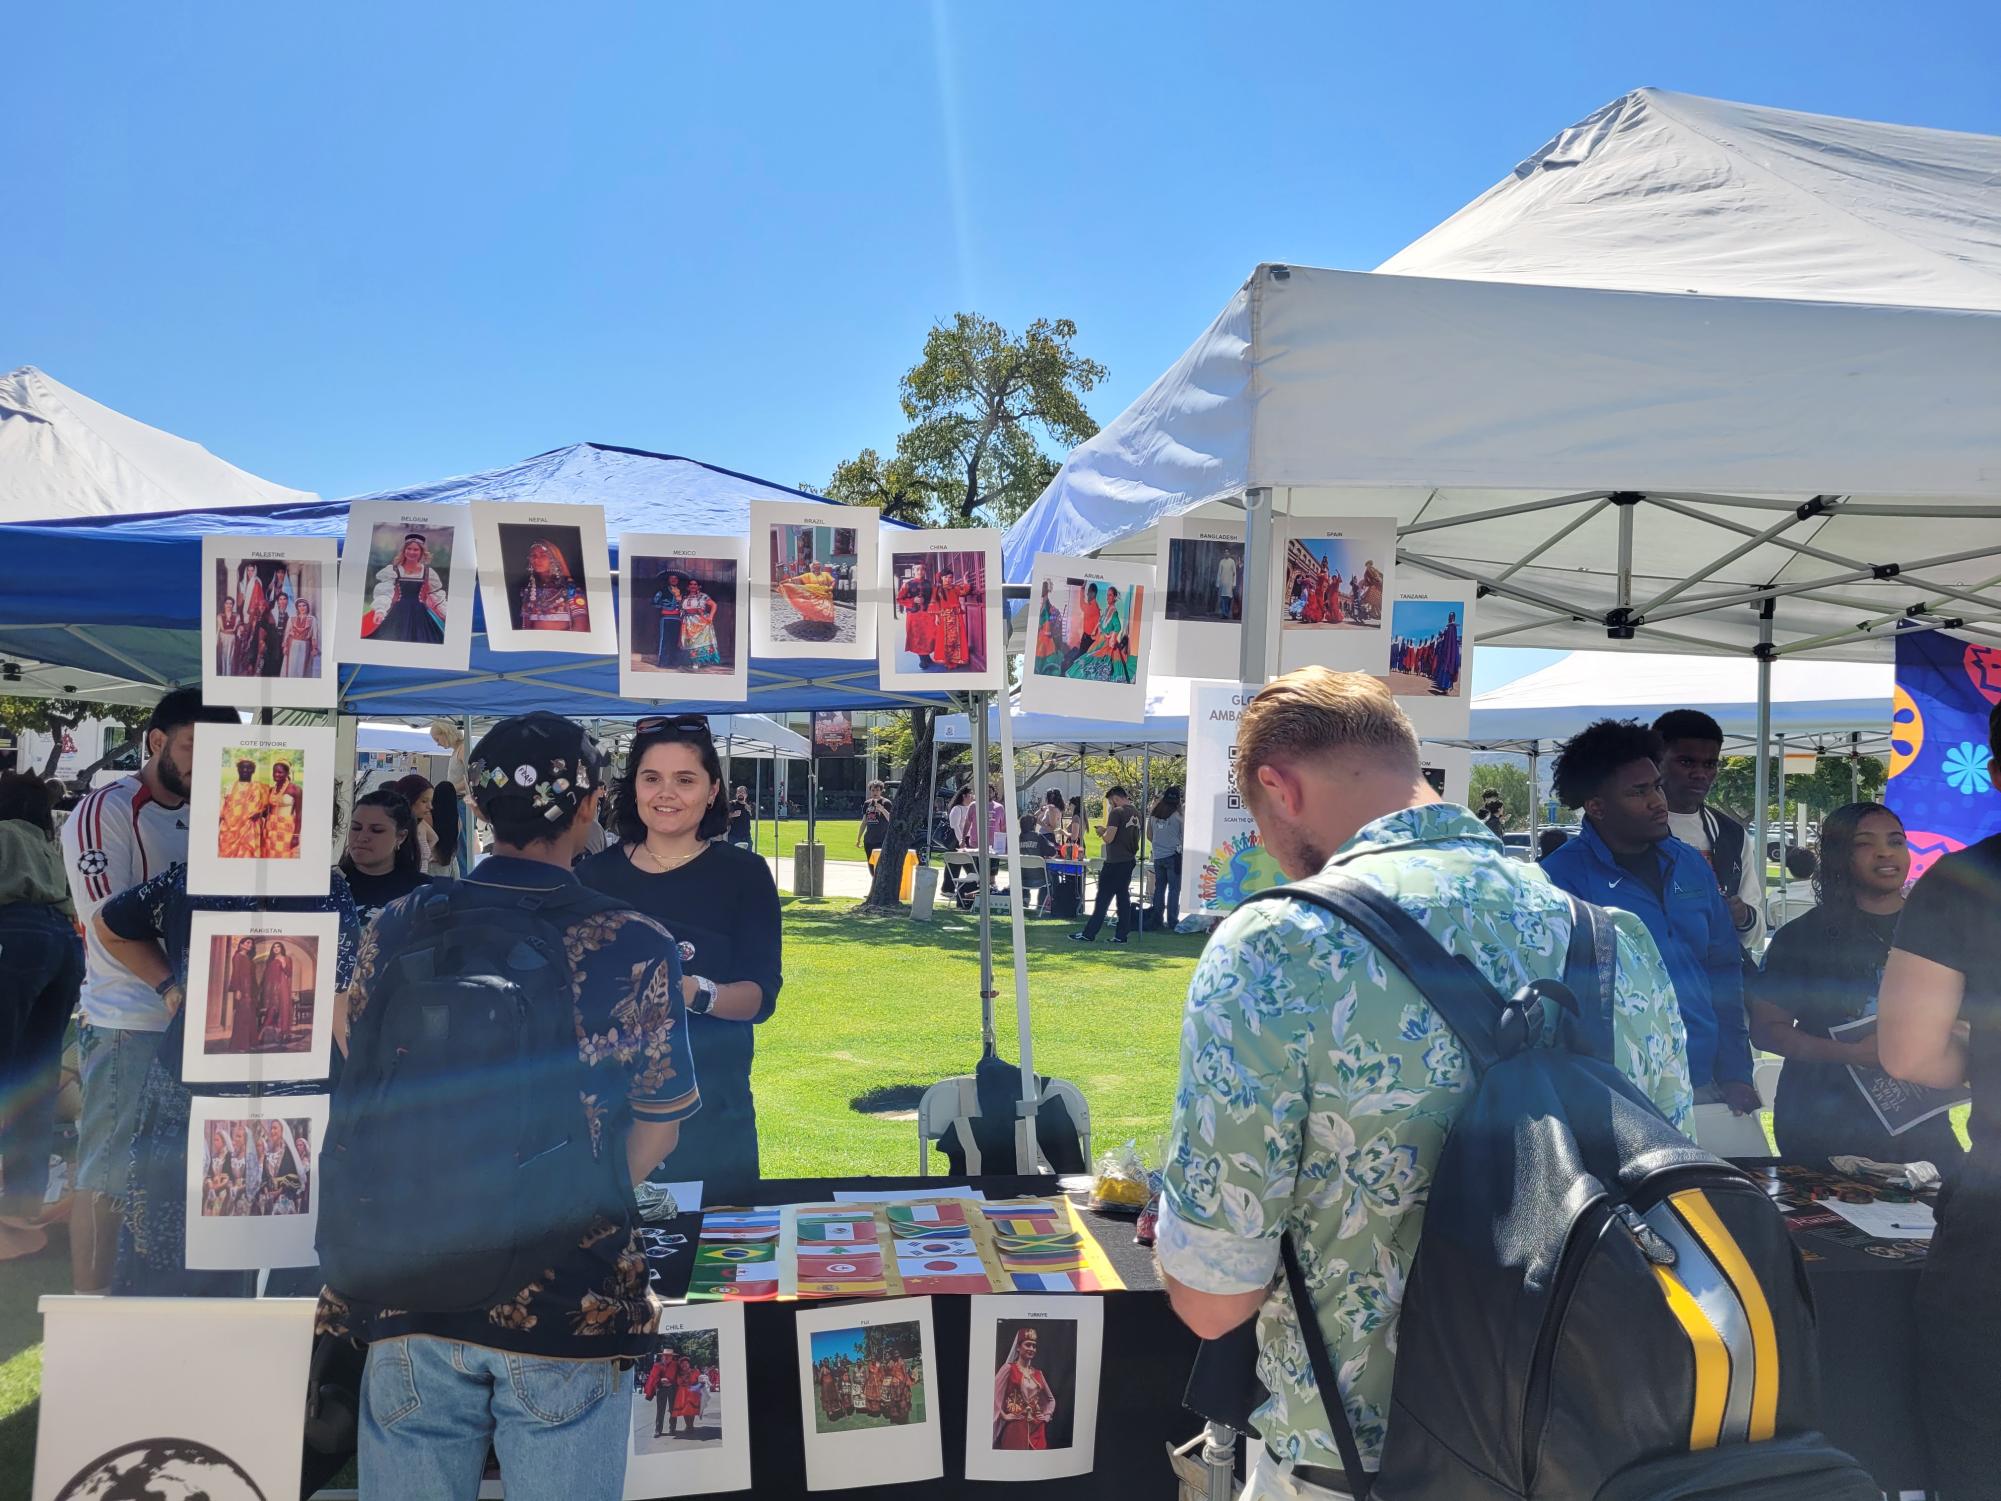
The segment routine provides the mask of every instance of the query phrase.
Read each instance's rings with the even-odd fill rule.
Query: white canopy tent
[[[1509,181],[1577,175],[1591,232],[1564,230],[1574,205],[1561,188],[1497,188],[1459,218],[1492,224],[1413,248],[1410,276],[1261,265],[1176,363],[1098,435],[1079,447],[1005,540],[1005,577],[1025,583],[1036,552],[1151,559],[1161,519],[1238,516],[1248,538],[1242,676],[1261,682],[1277,660],[1263,607],[1273,592],[1275,515],[1395,515],[1400,566],[1480,586],[1478,642],[1750,655],[1769,706],[1771,662],[1793,654],[1884,660],[1897,626],[2001,636],[2001,140],[1715,105],[1708,135],[1687,124],[1672,97],[1642,90],[1561,135]],[[1587,255],[1595,260],[1591,287],[1558,283]]]

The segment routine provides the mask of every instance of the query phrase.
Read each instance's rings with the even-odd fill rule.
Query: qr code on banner
[[[1234,743],[1229,749],[1228,756],[1229,761],[1227,781],[1226,807],[1231,811],[1240,811],[1244,808],[1239,787],[1237,761],[1239,749]]]

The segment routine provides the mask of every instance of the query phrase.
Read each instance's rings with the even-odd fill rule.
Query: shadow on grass
[[[27,1501],[31,1491],[40,1401],[35,1400],[0,1418],[0,1501]]]
[[[977,954],[978,914],[941,909],[931,923],[916,922],[906,916],[861,915],[852,901],[787,898],[783,903],[786,936],[812,941],[837,942],[861,939],[871,944],[889,943],[973,956]],[[1200,954],[1207,940],[1204,934],[1135,933],[1127,945],[1113,945],[1106,936],[1091,944],[1074,942],[1068,936],[1080,926],[1079,920],[1029,918],[1026,936],[1032,962],[1072,962],[1092,958],[1125,971],[1144,971],[1169,966],[1182,967]],[[993,926],[996,964],[1005,968],[1011,945],[1007,913],[995,912]]]
[[[877,1115],[914,1113],[927,1086],[916,1084],[887,1084],[871,1088],[852,1098],[849,1103],[850,1109],[859,1113]]]

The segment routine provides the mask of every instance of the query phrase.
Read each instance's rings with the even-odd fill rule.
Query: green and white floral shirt
[[[1269,1289],[1258,1318],[1259,1374],[1272,1394],[1255,1418],[1266,1445],[1283,1461],[1341,1467],[1279,1269],[1281,1233],[1293,1229],[1318,1319],[1366,1466],[1377,1467],[1385,1434],[1400,1306],[1439,1149],[1472,1081],[1460,1045],[1408,978],[1323,910],[1296,902],[1264,902],[1243,907],[1220,926],[1194,973],[1183,1026],[1181,1072],[1156,1248],[1164,1271],[1194,1290],[1227,1295]],[[1504,995],[1536,978],[1561,976],[1571,927],[1566,897],[1534,866],[1505,857],[1500,842],[1465,807],[1432,803],[1369,823],[1329,863],[1384,889],[1449,950],[1468,957]],[[1616,1062],[1672,1121],[1685,1126],[1692,1104],[1682,1020],[1655,944],[1638,918],[1617,913]]]

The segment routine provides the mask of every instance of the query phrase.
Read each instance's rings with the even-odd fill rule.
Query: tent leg
[[[1277,570],[1273,544],[1274,526],[1272,511],[1273,491],[1268,487],[1247,488],[1244,498],[1245,532],[1245,570],[1241,633],[1240,680],[1244,685],[1262,685],[1268,676],[1272,656],[1269,639]]]
[[[1020,1149],[1017,1158],[1019,1171],[1040,1171],[1040,1155],[1036,1132],[1036,1110],[1040,1102],[1033,1061],[1027,968],[1024,896],[1020,861],[1019,814],[1012,719],[1005,693],[994,695],[999,709],[1002,793],[1008,837],[1005,856],[1009,880],[1011,941],[1021,1083]],[[989,1030],[992,1024],[990,1008],[987,1013]]]
[[[986,780],[989,745],[986,699],[999,700],[999,694],[974,694],[971,706],[974,743],[974,788],[973,821],[977,826],[976,859],[983,1059],[996,1055],[991,918],[991,873],[988,793]]]
[[[1531,859],[1535,859],[1539,850],[1539,839],[1541,818],[1540,781],[1540,745],[1538,741],[1528,752],[1529,772],[1529,804],[1528,825]]]
[[[1851,802],[1857,802],[1861,800],[1860,772],[1859,768],[1860,754],[1859,749],[1860,731],[1851,731],[1850,759],[1851,785]]]
[[[1139,813],[1141,840],[1139,856],[1140,869],[1143,873],[1147,867],[1147,816],[1151,805],[1150,774],[1151,744],[1143,746],[1143,759],[1142,795]],[[1141,900],[1137,920],[1139,933],[1145,934],[1147,903]],[[1145,892],[1146,882],[1143,874],[1140,880],[1141,894]]]
[[[933,710],[934,719],[932,724],[933,742],[930,766],[929,799],[925,808],[923,841],[924,859],[928,863],[932,848],[932,833],[937,817],[936,811],[939,751],[936,735],[937,731],[935,716],[937,711]]]
[[[1789,835],[1786,778],[1786,736],[1782,731],[1777,738],[1777,766],[1778,840],[1781,852],[1779,884],[1780,926],[1789,918],[1787,896],[1790,879],[1790,871],[1784,860],[1792,845]]]
[[[757,848],[761,840],[762,767],[764,762],[760,759],[755,764],[754,773],[753,822],[753,851]],[[774,880],[776,867],[774,862]]]
[[[1760,640],[1758,650],[1758,692],[1756,718],[1756,755],[1754,780],[1753,843],[1752,856],[1759,876],[1759,897],[1761,905],[1766,895],[1768,872],[1765,850],[1769,842],[1770,756],[1772,740],[1772,672],[1773,600],[1767,599],[1760,607]]]

